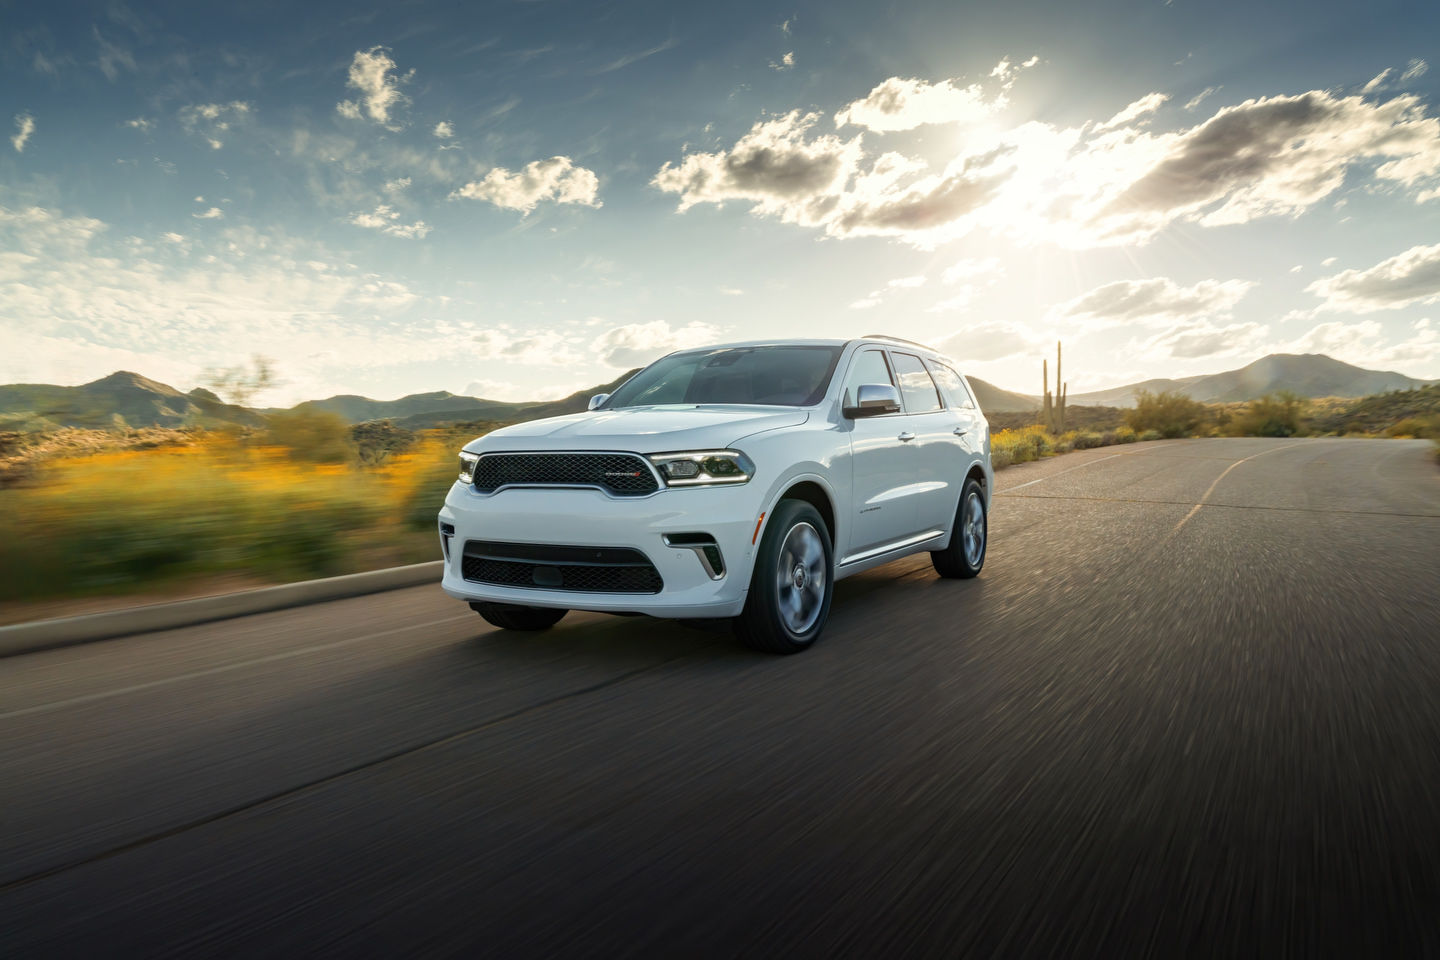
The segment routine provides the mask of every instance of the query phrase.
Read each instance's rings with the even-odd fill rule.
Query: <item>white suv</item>
[[[969,578],[979,573],[985,559],[988,506],[993,485],[988,426],[967,383],[947,358],[921,345],[884,336],[860,339],[751,342],[676,352],[654,362],[608,395],[592,397],[589,412],[511,425],[468,443],[460,455],[461,471],[439,515],[445,590],[503,629],[548,629],[571,609],[677,618],[732,618],[744,641],[767,652],[794,653],[809,647],[825,627],[835,580],[925,550],[942,577]]]

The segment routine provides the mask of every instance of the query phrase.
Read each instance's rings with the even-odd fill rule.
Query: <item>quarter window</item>
[[[915,414],[932,412],[943,409],[935,385],[919,357],[901,353],[892,353],[906,411]]]
[[[931,360],[928,365],[935,381],[940,387],[951,407],[961,409],[976,409],[976,404],[968,389],[968,386],[956,371],[945,365]]]
[[[857,354],[852,362],[846,381],[842,407],[854,407],[857,389],[860,385],[871,384],[895,384],[882,350],[864,350]]]

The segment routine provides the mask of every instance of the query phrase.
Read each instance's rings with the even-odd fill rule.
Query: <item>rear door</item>
[[[923,360],[917,355],[892,350],[891,355],[899,382],[907,416],[916,438],[910,444],[918,453],[915,478],[912,482],[917,511],[916,532],[947,531],[952,523],[967,464],[967,458],[958,431],[962,425],[957,410],[945,404]]]
[[[842,530],[845,546],[840,549],[840,562],[879,546],[899,540],[915,531],[917,513],[913,488],[920,457],[912,441],[901,440],[901,435],[914,434],[909,426],[910,418],[903,413],[844,420],[849,432],[852,492],[848,534]],[[854,354],[846,374],[842,405],[850,407],[860,384],[896,384],[885,351],[879,347],[863,347]]]

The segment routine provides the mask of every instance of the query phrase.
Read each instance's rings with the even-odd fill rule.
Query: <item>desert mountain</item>
[[[1099,391],[1068,395],[1068,404],[1132,407],[1137,391],[1179,391],[1201,402],[1231,402],[1252,400],[1269,393],[1287,390],[1304,397],[1360,397],[1397,390],[1409,390],[1431,382],[1394,372],[1368,370],[1318,354],[1272,354],[1232,371],[1177,379],[1153,379]],[[1039,406],[1039,397],[1030,397],[1032,407]]]
[[[254,411],[222,402],[214,394],[200,388],[187,395],[172,387],[131,372],[120,371],[100,379],[80,386],[59,386],[40,384],[17,384],[0,386],[0,429],[43,430],[67,426],[105,429],[150,426],[192,426],[213,427],[229,424],[263,426],[264,418]]]

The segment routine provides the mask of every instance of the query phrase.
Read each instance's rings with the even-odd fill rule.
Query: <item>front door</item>
[[[844,544],[838,551],[842,563],[877,547],[902,539],[915,531],[917,514],[913,487],[918,464],[918,450],[911,441],[901,440],[902,435],[913,435],[909,417],[901,413],[845,420],[849,429],[852,484],[852,513],[846,526],[849,532],[840,531]],[[870,348],[858,351],[852,359],[845,381],[844,405],[850,407],[860,384],[895,384],[884,349]]]

